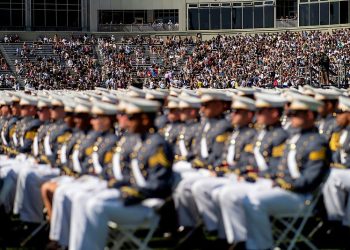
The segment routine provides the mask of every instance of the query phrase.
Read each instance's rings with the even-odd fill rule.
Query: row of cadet
[[[316,89],[309,87],[282,91],[244,88],[229,90],[201,89],[195,91],[182,89],[159,90],[147,90],[131,87],[127,90],[109,90],[101,89],[79,92],[68,91],[4,92],[0,94],[1,153],[0,160],[0,204],[8,214],[13,213],[26,223],[40,223],[49,219],[51,247],[68,247],[72,249],[103,249],[107,241],[109,221],[127,225],[143,221],[154,208],[154,202],[146,202],[155,199],[159,202],[172,197],[178,217],[179,232],[189,232],[203,223],[204,229],[230,245],[244,245],[249,249],[269,249],[274,245],[270,221],[270,215],[297,213],[322,185],[325,206],[330,220],[340,221],[346,226],[350,226],[350,206],[348,196],[350,188],[349,154],[350,99],[346,90],[335,89]]]

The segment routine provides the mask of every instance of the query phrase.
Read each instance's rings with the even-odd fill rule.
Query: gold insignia
[[[312,151],[309,155],[309,159],[313,161],[322,160],[324,160],[326,157],[326,148],[324,147],[319,150],[317,151]]]
[[[346,166],[342,164],[338,163],[333,163],[332,162],[331,167],[341,169],[346,169]]]
[[[286,182],[284,179],[278,178],[275,180],[278,185],[283,189],[287,190],[291,190],[292,189],[292,185],[291,184]]]
[[[272,157],[282,157],[283,155],[284,150],[285,148],[285,144],[280,144],[280,145],[273,147],[272,152]]]
[[[27,133],[26,131],[25,138],[26,139],[31,140],[35,140],[34,139],[37,133],[36,131],[28,131]]]
[[[226,141],[228,137],[228,134],[226,133],[219,135],[216,137],[216,142],[221,143]]]
[[[159,164],[160,165],[162,165],[164,167],[170,167],[170,163],[166,156],[164,151],[162,147],[158,148],[157,152],[149,158],[148,163],[150,167],[154,167]]]
[[[10,135],[11,139],[14,134],[16,130],[16,125],[15,125],[10,129],[9,133],[9,137]]]
[[[340,145],[339,140],[340,142],[340,133],[338,132],[334,132],[331,137],[329,145],[331,150],[333,151],[337,151],[339,149]]]
[[[253,153],[253,148],[254,148],[253,144],[247,144],[244,149],[245,152]]]
[[[138,190],[135,189],[127,186],[123,186],[121,189],[122,194],[123,192],[123,196],[140,196],[140,192],[139,194]]]
[[[200,160],[197,158],[193,160],[193,165],[196,167],[204,167],[204,163]]]
[[[57,138],[57,142],[61,144],[65,142],[70,138],[71,134],[70,132],[67,132]]]
[[[113,152],[109,151],[105,154],[104,159],[104,163],[107,164],[111,162],[113,157]]]
[[[89,146],[91,147],[86,148],[85,153],[88,157],[89,156],[93,153],[93,146]]]

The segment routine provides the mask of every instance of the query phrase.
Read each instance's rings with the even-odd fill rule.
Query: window
[[[253,28],[253,7],[251,7],[245,6],[243,9],[243,28],[245,29],[249,29]]]
[[[310,25],[319,25],[319,4],[317,3],[314,3],[310,4]]]
[[[81,0],[32,0],[32,21],[33,29],[36,30],[81,30]],[[111,17],[110,13],[106,13],[105,15],[100,15],[99,20],[101,22],[111,22]]]
[[[329,25],[329,2],[323,2],[321,3],[320,4],[320,25]]]
[[[257,6],[255,7],[254,8],[254,28],[263,28],[264,26],[264,8],[261,6]]]
[[[215,30],[215,29],[219,29],[221,28],[220,17],[220,8],[217,7],[213,8],[213,6],[210,10],[210,29]]]
[[[5,30],[10,29],[10,30],[17,29],[22,29],[25,25],[25,0],[4,0],[0,2],[0,28],[1,30]]]
[[[309,26],[309,4],[302,4],[300,5],[299,6],[299,26]]]
[[[188,29],[191,30],[199,30],[199,14],[198,9],[194,8],[192,9],[188,9]]]

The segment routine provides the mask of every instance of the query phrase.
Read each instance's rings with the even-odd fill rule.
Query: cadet
[[[4,153],[3,150],[3,145],[5,144],[4,137],[4,133],[2,130],[2,129],[10,118],[11,118],[11,112],[10,107],[12,102],[10,97],[3,95],[2,95],[0,99],[0,112],[1,110],[0,126],[1,130],[0,131],[1,136],[0,139],[1,144],[0,147],[0,153]]]
[[[332,167],[330,175],[325,185],[323,193],[324,197],[324,201],[327,211],[329,220],[341,221],[344,226],[350,227],[350,205],[349,201],[350,181],[350,138],[350,98],[341,96],[340,95],[336,118],[337,125],[341,128],[339,131],[333,133],[330,145],[333,154],[332,161]]]
[[[27,165],[30,167],[23,168],[20,170],[17,182],[16,196],[15,201],[14,212],[15,214],[19,213],[22,221],[38,223],[43,222],[43,215],[42,211],[43,207],[43,203],[41,197],[40,188],[43,183],[48,180],[58,176],[61,173],[58,165],[58,161],[56,160],[64,141],[71,136],[72,130],[72,106],[75,102],[65,100],[64,107],[64,123],[58,121],[48,130],[50,133],[48,138],[46,135],[46,146],[44,138],[44,147],[57,148],[57,152],[47,156],[50,160],[50,164],[38,164],[34,163]],[[53,117],[57,117],[56,108],[55,110],[51,110]]]
[[[80,148],[78,152],[83,154],[82,160],[79,159],[75,160],[75,168],[80,168],[78,171],[81,177],[69,183],[64,183],[58,186],[53,196],[52,215],[50,231],[50,239],[57,242],[62,246],[68,246],[69,231],[71,214],[71,201],[78,192],[90,192],[91,195],[95,190],[99,190],[107,187],[107,183],[96,176],[96,174],[100,174],[103,170],[101,163],[97,154],[95,159],[96,163],[93,164],[93,156],[94,150],[98,149],[98,145],[104,141],[104,137],[115,136],[112,131],[117,110],[117,106],[111,104],[95,101],[91,111],[93,115],[91,122],[94,131],[93,132],[91,138],[88,137],[81,143],[81,147],[85,149],[82,153]],[[94,141],[90,139],[94,137]]]
[[[21,108],[21,115],[22,119],[17,124],[15,134],[12,138],[16,138],[17,146],[13,149],[18,153],[30,153],[31,149],[37,130],[41,126],[41,121],[36,118],[37,112],[37,99],[33,97],[29,96],[21,96],[20,104]]]
[[[84,101],[82,102],[77,101],[77,105],[74,110],[75,114],[74,119],[75,127],[73,130],[71,137],[67,137],[58,155],[59,167],[63,175],[59,178],[53,179],[41,185],[41,193],[45,207],[46,207],[47,211],[48,218],[51,219],[52,211],[52,198],[55,191],[58,185],[66,182],[70,182],[75,174],[72,161],[72,157],[75,145],[79,145],[81,141],[83,141],[90,131],[91,127],[90,120],[90,115],[91,107],[90,103]]]
[[[30,152],[31,145],[34,139],[37,128],[40,126],[40,121],[34,118],[34,116],[36,113],[36,100],[29,96],[20,96],[20,100],[19,104],[21,108],[20,112],[21,116],[20,117],[12,128],[10,134],[12,133],[12,139],[10,144],[11,146],[7,148],[7,152],[11,155],[17,155],[20,153],[26,153]],[[26,156],[22,155],[23,160],[21,162],[17,161],[5,168],[1,168],[1,176],[3,179],[3,187],[0,194],[0,204],[6,204],[7,209],[11,209],[13,206],[15,190],[16,190],[16,184],[19,171],[25,167],[22,165],[28,165],[28,162],[23,162]]]
[[[179,104],[180,100],[176,97],[171,96],[167,98],[167,104],[165,107],[167,110],[167,123],[162,131],[165,138],[169,143],[171,145],[175,145],[176,141],[177,138],[181,130],[182,126],[182,124],[180,118],[180,113]]]
[[[182,174],[183,180],[180,181],[173,195],[179,218],[180,225],[184,227],[194,227],[198,220],[199,219],[192,216],[197,214],[195,205],[191,191],[192,184],[197,180],[210,175],[210,171],[213,170],[213,165],[216,160],[221,157],[226,140],[232,127],[224,117],[225,101],[232,98],[220,91],[208,89],[202,89],[200,92],[201,105],[201,110],[204,116],[200,126],[192,143],[192,150],[193,152],[188,159],[191,162],[180,162],[186,166],[181,166],[182,169],[192,167],[193,171],[188,171],[184,174]]]
[[[273,177],[274,170],[276,169],[282,156],[288,134],[281,126],[280,119],[286,99],[275,94],[259,93],[255,93],[255,104],[257,109],[256,118],[256,125],[258,132],[252,140],[252,144],[247,144],[244,150],[245,151],[237,165],[235,173],[239,176],[237,181],[227,185],[216,191],[214,197],[220,210],[225,231],[226,239],[229,244],[238,244],[246,239],[246,229],[245,216],[243,208],[242,201],[246,194],[251,191],[257,191],[271,188],[269,179]]]
[[[213,169],[212,176],[202,178],[196,181],[192,186],[191,191],[205,226],[208,231],[212,233],[218,233],[221,239],[225,238],[223,226],[221,220],[218,206],[213,196],[216,191],[226,185],[232,183],[237,182],[236,170],[239,170],[240,160],[250,156],[244,153],[245,147],[251,143],[256,133],[255,129],[252,128],[252,122],[254,117],[255,105],[254,100],[246,97],[240,97],[236,96],[231,106],[233,110],[231,116],[231,121],[234,131],[225,143],[225,147],[220,158],[213,164]]]
[[[338,100],[338,96],[342,93],[333,89],[315,89],[314,91],[315,95],[315,99],[322,102],[324,104],[320,106],[320,107],[318,111],[319,113],[319,119],[317,123],[317,127],[319,128],[319,132],[322,136],[323,134],[327,140],[330,140],[332,133],[336,126],[335,115],[335,111],[337,107]]]
[[[183,125],[177,137],[174,151],[175,155],[175,161],[186,161],[192,157],[191,146],[200,125],[199,120],[199,110],[201,106],[200,99],[195,97],[185,96],[180,96],[179,100],[180,118],[183,123]],[[181,172],[181,169],[176,169],[176,164],[173,165],[173,171],[177,171]]]
[[[13,94],[11,97],[11,116],[4,125],[1,129],[1,133],[3,146],[3,149],[7,155],[9,153],[10,149],[13,135],[15,131],[16,127],[16,123],[20,118],[20,107],[19,102],[20,100],[18,96]]]
[[[144,220],[148,215],[152,208],[147,206],[144,201],[141,206],[140,202],[149,198],[158,198],[163,199],[167,197],[171,194],[171,186],[173,154],[170,145],[156,131],[154,122],[159,106],[156,102],[143,100],[129,99],[126,105],[126,112],[129,116],[128,130],[138,137],[138,141],[130,156],[130,161],[125,165],[129,170],[130,176],[125,176],[125,180],[119,188],[115,189],[108,189],[94,196],[88,200],[83,212],[86,217],[85,225],[80,226],[84,229],[82,233],[78,234],[79,239],[71,239],[70,249],[103,249],[106,244],[106,240],[108,233],[108,221],[111,220],[121,225],[126,224],[138,223]],[[73,214],[71,224],[78,225],[85,222],[79,221],[75,221],[75,217]]]
[[[294,98],[290,106],[291,125],[295,130],[288,140],[281,161],[274,175],[278,177],[273,180],[273,188],[268,190],[264,190],[257,192],[250,192],[243,202],[244,208],[246,214],[247,236],[246,248],[250,249],[268,249],[273,248],[273,239],[269,216],[276,215],[297,213],[305,204],[305,202],[319,186],[329,171],[329,165],[328,158],[330,153],[326,140],[319,134],[315,124],[317,117],[317,109],[322,104],[311,97],[301,95]]]

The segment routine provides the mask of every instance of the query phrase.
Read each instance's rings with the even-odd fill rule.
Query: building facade
[[[349,23],[350,17],[350,0],[206,0],[90,0],[0,0],[0,30],[83,31],[96,32],[100,31],[131,32],[176,30],[183,31],[226,30],[231,30],[288,27],[296,27],[341,24]]]

